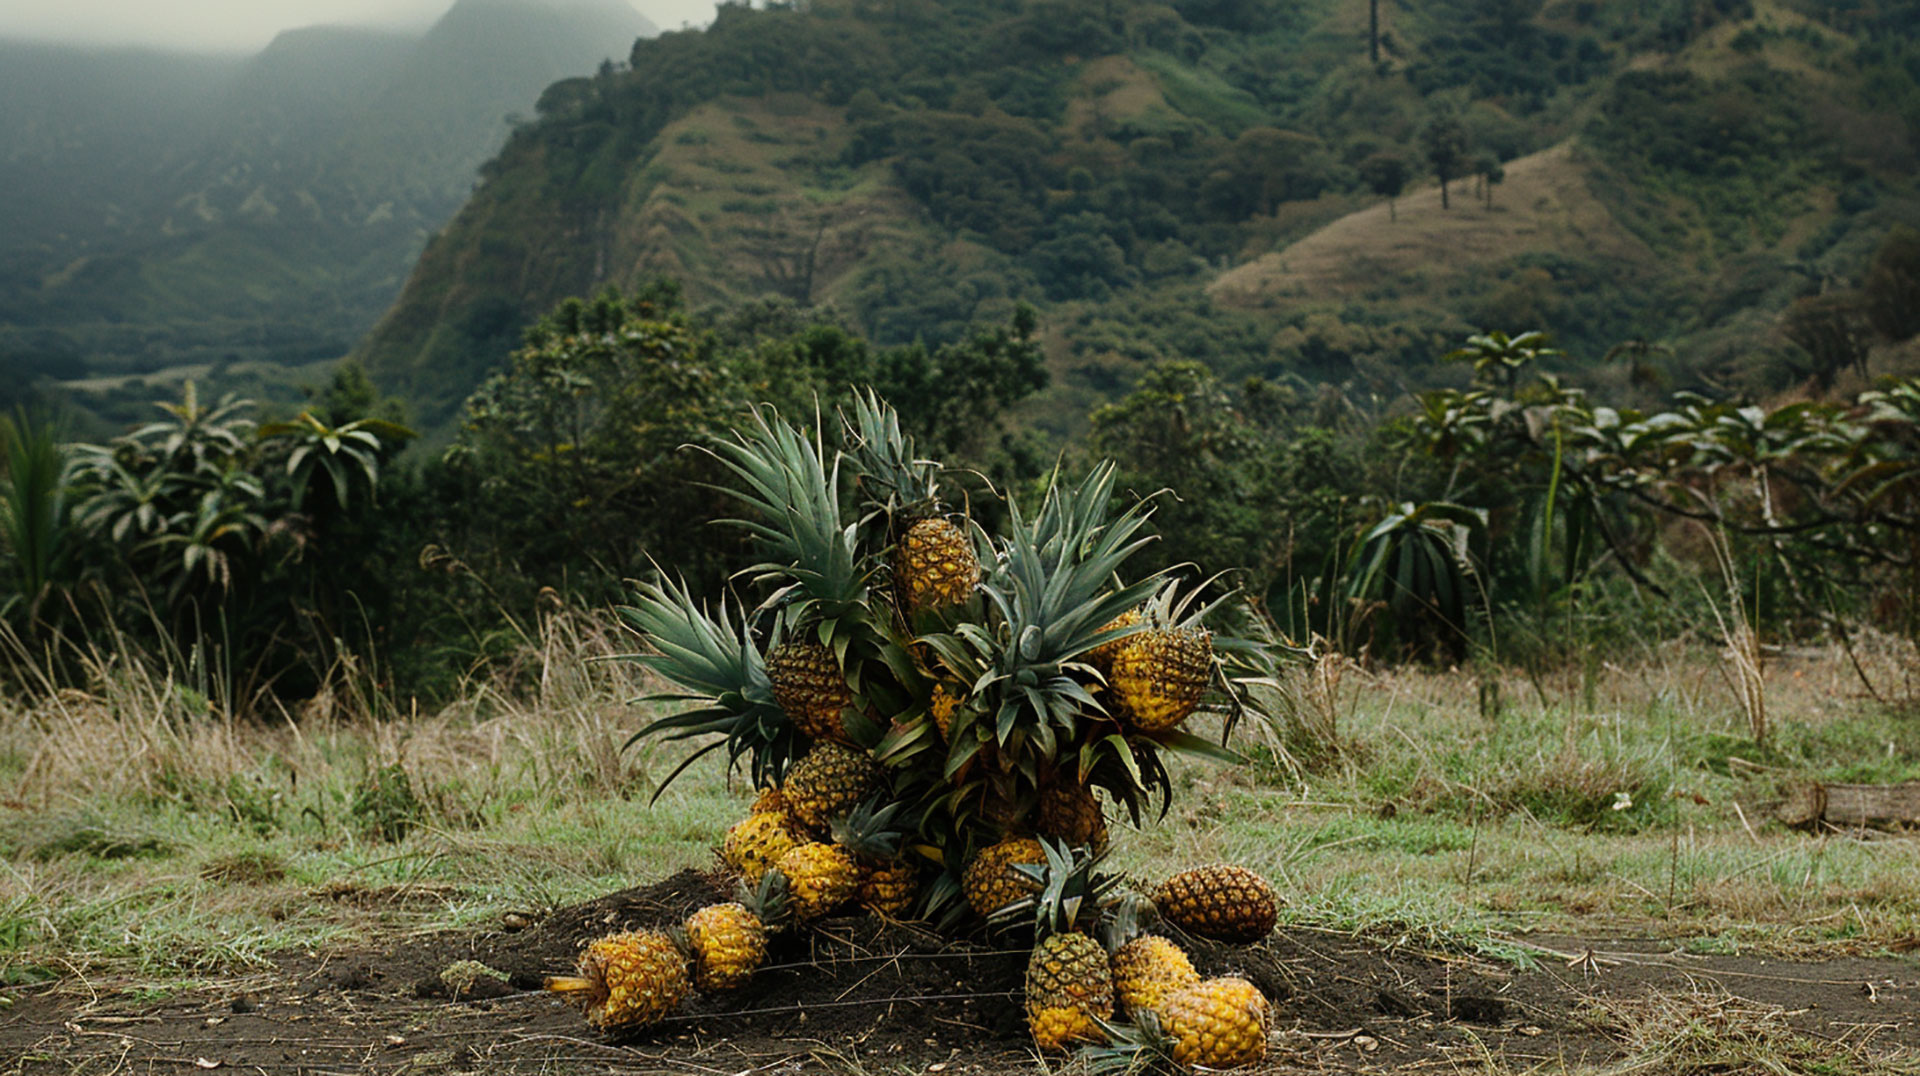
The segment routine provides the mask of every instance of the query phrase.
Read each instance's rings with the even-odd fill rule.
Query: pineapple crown
[[[781,871],[771,869],[764,872],[757,883],[750,883],[742,878],[735,887],[734,899],[756,917],[768,931],[775,932],[782,930],[788,925],[790,917],[790,883]]]
[[[842,411],[843,445],[855,468],[855,481],[874,514],[912,520],[932,515],[938,509],[938,461],[913,457],[913,440],[902,433],[897,411],[869,388],[855,394],[851,415]]]
[[[857,805],[846,815],[831,822],[829,827],[833,840],[861,858],[882,861],[891,860],[898,855],[905,835],[903,827],[896,823],[896,818],[905,806],[903,802],[887,802],[885,797],[877,797]]]
[[[1128,942],[1149,933],[1149,927],[1157,917],[1157,909],[1151,899],[1134,891],[1121,897],[1113,904],[1110,914],[1101,926],[1101,939],[1109,952],[1117,951]]]
[[[743,615],[737,626],[724,597],[713,615],[692,597],[684,582],[637,583],[633,604],[619,608],[620,614],[654,649],[630,658],[685,690],[648,695],[642,701],[702,704],[686,711],[657,720],[643,727],[626,741],[625,748],[653,734],[676,740],[719,734],[725,738],[700,748],[667,775],[653,794],[655,799],[686,768],[708,752],[725,746],[732,767],[747,758],[755,785],[778,782],[801,747],[791,722],[775,702],[764,664],[752,638],[749,618]]]
[[[782,584],[768,604],[787,604],[796,618],[816,604],[825,618],[839,618],[865,604],[871,567],[855,542],[855,529],[842,524],[840,502],[840,455],[834,453],[829,464],[825,447],[779,417],[770,406],[752,410],[753,426],[707,450],[742,481],[742,488],[715,487],[752,507],[760,518],[726,520],[759,538],[770,558],[748,569],[758,581]]]
[[[1089,1074],[1191,1071],[1189,1067],[1174,1062],[1174,1039],[1165,1031],[1157,1014],[1150,1010],[1131,1013],[1132,1023],[1109,1020],[1096,1016],[1092,1018],[1103,1035],[1105,1042],[1081,1047],[1076,1056]]]
[[[1073,846],[1047,838],[1039,839],[1045,858],[1044,863],[1014,863],[1012,870],[1040,886],[1038,891],[1012,902],[992,913],[991,922],[1008,926],[1029,919],[1035,927],[1036,941],[1051,935],[1096,927],[1111,902],[1111,893],[1121,879],[1099,870],[1106,853],[1083,845]]]

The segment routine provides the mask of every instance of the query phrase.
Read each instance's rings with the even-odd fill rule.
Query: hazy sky
[[[423,27],[453,5],[451,0],[0,0],[0,37],[18,37],[91,44],[138,45],[206,51],[253,51],[265,46],[280,30],[319,24],[336,24]],[[714,0],[630,0],[635,8],[665,30],[677,28],[683,23],[704,24],[712,19]]]

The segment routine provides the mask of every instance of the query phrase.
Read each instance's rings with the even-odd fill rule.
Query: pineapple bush
[[[1146,544],[1149,504],[1115,505],[1115,468],[1103,463],[1076,484],[1055,477],[1032,513],[1010,500],[1003,534],[991,534],[941,498],[939,463],[917,458],[891,407],[865,394],[840,418],[835,443],[759,409],[733,439],[708,448],[734,479],[726,488],[762,558],[742,573],[752,597],[703,603],[670,578],[640,586],[623,615],[648,646],[633,657],[675,688],[659,698],[677,709],[634,736],[700,741],[689,760],[720,749],[760,790],[747,817],[723,835],[722,861],[742,879],[741,899],[698,912],[669,942],[648,937],[643,960],[628,937],[590,948],[577,975],[555,978],[601,1027],[638,1026],[661,1018],[687,990],[737,987],[764,958],[766,934],[806,924],[854,902],[881,916],[921,919],[941,929],[1030,929],[1035,945],[1026,988],[1031,1030],[1043,1050],[1085,1046],[1136,1058],[1144,1050],[1187,1066],[1244,1064],[1264,1052],[1267,1000],[1242,984],[1199,980],[1173,941],[1144,934],[1138,897],[1123,914],[1099,865],[1110,838],[1105,803],[1134,820],[1168,807],[1173,790],[1166,759],[1177,752],[1230,762],[1227,738],[1270,672],[1267,648],[1210,631],[1201,593],[1160,572],[1129,577],[1126,562]],[[1249,870],[1221,867],[1186,873],[1159,890],[1160,915],[1197,933],[1250,942],[1273,925],[1274,895]],[[1185,727],[1202,712],[1221,717],[1217,742]],[[1131,1025],[1115,1024],[1116,984]]]

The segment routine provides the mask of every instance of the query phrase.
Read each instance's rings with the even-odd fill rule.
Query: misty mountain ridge
[[[180,364],[237,359],[295,362],[341,354],[387,305],[427,236],[453,213],[471,190],[477,169],[506,139],[510,115],[531,113],[544,86],[626,56],[635,38],[656,32],[625,0],[460,0],[420,34],[338,25],[286,30],[251,58],[0,41],[0,183],[11,196],[0,204],[0,365],[51,354],[74,357],[92,374],[149,371]]]

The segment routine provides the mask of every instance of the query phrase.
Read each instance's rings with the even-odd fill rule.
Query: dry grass
[[[1795,1028],[1783,1008],[1697,988],[1692,993],[1625,1000],[1595,1000],[1589,1016],[1594,1026],[1619,1041],[1631,1056],[1608,1071],[1618,1076],[1634,1073],[1656,1073],[1666,1076],[1841,1076],[1876,1074],[1920,1073],[1920,1060],[1871,1051],[1866,1042],[1810,1034]]]

